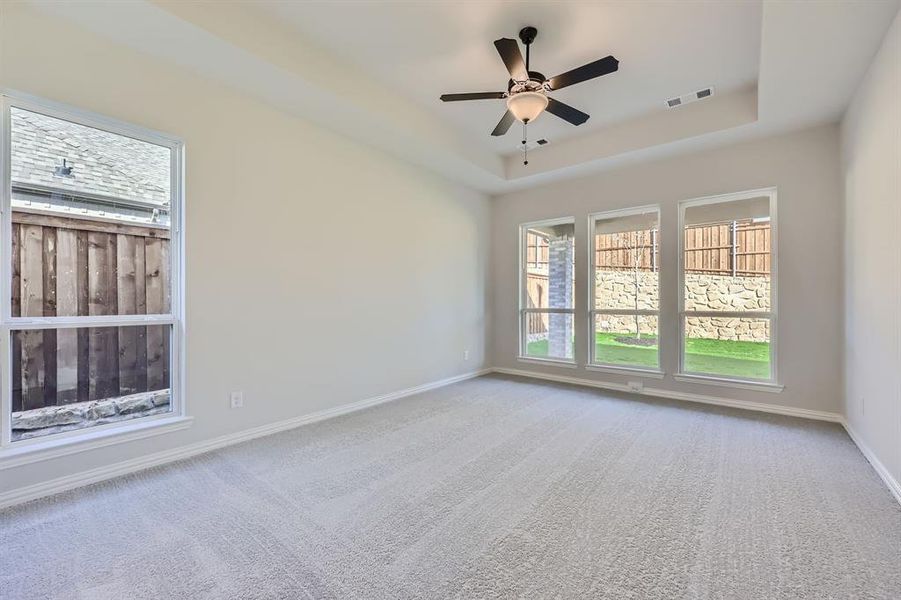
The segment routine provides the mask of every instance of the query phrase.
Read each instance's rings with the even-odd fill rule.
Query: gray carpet
[[[645,401],[584,389],[496,377],[484,377],[16,508],[0,514],[0,598],[51,598],[120,599],[283,598],[638,598],[826,599],[901,598],[901,509],[839,425],[679,403]]]

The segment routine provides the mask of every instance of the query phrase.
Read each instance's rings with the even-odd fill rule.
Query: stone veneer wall
[[[80,429],[96,425],[121,421],[168,412],[170,408],[170,389],[160,390],[101,400],[52,406],[12,413],[12,441],[28,439],[50,434]]]
[[[690,273],[685,276],[686,289],[685,310],[712,311],[769,311],[770,289],[770,276],[731,276]],[[644,271],[638,273],[637,308],[635,302],[636,289],[634,273],[630,271],[598,270],[596,274],[597,297],[603,300],[602,308],[631,310],[635,309],[652,310],[658,309],[658,278],[656,273]],[[688,317],[687,337],[749,341],[769,341],[769,322],[743,318],[710,318]],[[635,332],[635,316],[598,315],[597,331]],[[639,322],[641,334],[657,333],[657,317],[642,317]]]

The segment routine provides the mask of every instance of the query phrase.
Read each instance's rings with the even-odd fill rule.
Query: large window
[[[590,220],[592,244],[590,293],[591,363],[601,366],[659,371],[659,284],[658,279],[659,213],[656,207],[609,212],[593,215]]]
[[[521,282],[520,305],[520,353],[522,357],[574,363],[574,222],[571,218],[523,225],[520,229],[520,276]]]
[[[681,247],[680,299],[682,342],[681,371],[686,374],[722,379],[775,382],[775,295],[776,273],[774,224],[775,216],[775,191],[762,191],[683,202],[680,208],[682,228]]]
[[[2,361],[2,446],[27,445],[49,436],[76,437],[86,429],[120,429],[138,420],[162,419],[181,412],[179,359],[181,334],[179,213],[181,177],[181,143],[167,137],[37,101],[3,97],[3,179],[1,244],[3,296],[0,314]]]

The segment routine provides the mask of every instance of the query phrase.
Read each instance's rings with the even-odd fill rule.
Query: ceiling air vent
[[[668,99],[665,101],[668,108],[673,108],[707,98],[711,97],[714,93],[714,87],[708,87],[697,91],[680,96]]]
[[[529,142],[526,144],[519,144],[516,149],[521,152],[525,150],[530,151],[544,145],[548,144],[548,140],[543,138],[533,142]]]

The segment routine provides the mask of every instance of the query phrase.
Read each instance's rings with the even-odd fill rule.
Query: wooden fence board
[[[56,228],[72,229],[82,231],[116,234],[120,234],[163,239],[170,239],[170,232],[167,228],[137,225],[88,219],[80,219],[76,217],[32,213],[16,210],[12,216],[12,222],[17,223]]]
[[[43,235],[42,226],[24,225],[20,227],[21,293],[21,316],[43,316],[44,305],[43,298]],[[39,330],[27,330],[15,334],[20,338],[23,397],[22,403],[25,410],[45,405],[43,392],[44,372],[43,332]]]
[[[113,315],[118,313],[118,297],[116,291],[117,278],[116,273],[116,234],[88,232],[88,262],[89,314],[94,315]],[[89,399],[98,399],[119,396],[118,349],[118,327],[99,327],[90,329],[89,340]]]
[[[13,317],[21,316],[21,256],[20,225],[12,224],[12,250],[11,254],[12,266],[11,299],[11,313]],[[14,334],[11,338],[12,364],[12,408],[13,412],[23,410],[22,385],[21,342],[19,336]]]
[[[164,292],[162,283],[163,261],[164,255],[161,240],[151,239],[145,239],[145,280],[147,304],[146,309],[148,314],[161,314],[164,310]],[[148,389],[153,390],[166,388],[166,368],[167,356],[163,331],[164,327],[147,327],[147,367]]]
[[[57,316],[57,230],[53,228],[42,228],[42,278],[43,300],[43,314],[45,316]],[[57,331],[53,329],[43,329],[44,378],[43,387],[44,404],[54,404],[57,400]]]
[[[135,310],[136,314],[147,314],[145,250],[145,239],[138,237],[135,243],[135,291],[136,297]],[[136,373],[136,385],[139,390],[148,390],[147,351],[147,326],[135,327],[136,362],[139,367]]]
[[[89,250],[88,231],[78,230],[76,234],[76,243],[77,263],[76,286],[77,314],[81,316],[89,315],[89,298],[88,279],[89,267],[88,260]],[[85,401],[90,399],[90,333],[88,328],[78,328],[77,333],[77,396],[79,401]]]
[[[57,250],[56,257],[57,264],[56,273],[57,301],[56,306],[57,316],[74,316],[78,314],[78,265],[77,232],[70,229],[57,229]],[[78,333],[76,329],[69,328],[57,330],[57,403],[73,402],[78,400]]]
[[[160,272],[161,273],[160,282],[162,301],[162,313],[171,313],[171,296],[170,292],[171,288],[171,268],[170,245],[167,241],[159,240],[161,257]],[[159,389],[164,389],[170,387],[170,326],[156,326],[153,328],[159,330],[158,334],[162,339],[162,378]]]
[[[117,235],[117,290],[119,314],[128,315],[136,314],[137,297],[136,292],[136,245],[137,237],[126,235]],[[138,363],[137,346],[138,340],[136,328],[132,327],[124,327],[119,330],[118,343],[120,382],[120,394],[132,394],[140,391],[138,387]]]

